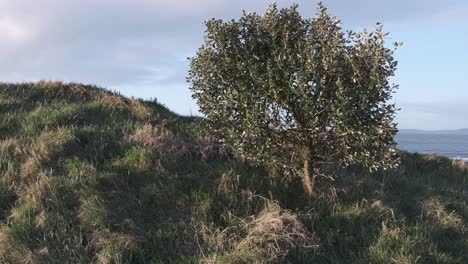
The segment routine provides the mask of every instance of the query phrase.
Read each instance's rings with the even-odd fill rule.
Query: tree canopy
[[[295,171],[302,175],[306,194],[314,196],[314,180],[316,176],[327,175],[326,170],[330,165],[337,166],[359,165],[374,169],[395,167],[398,163],[395,153],[394,135],[397,131],[394,119],[396,108],[390,101],[397,86],[390,83],[389,78],[394,75],[397,64],[393,56],[397,43],[391,48],[385,47],[386,34],[379,23],[374,31],[353,32],[343,30],[338,19],[328,14],[324,6],[319,4],[317,15],[311,19],[302,18],[296,5],[281,10],[273,3],[263,15],[244,12],[239,20],[224,21],[216,19],[206,20],[206,31],[203,45],[192,59],[188,80],[194,97],[213,128],[223,140],[246,157],[256,162],[266,163]]]

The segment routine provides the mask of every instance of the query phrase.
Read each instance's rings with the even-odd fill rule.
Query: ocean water
[[[436,133],[426,132],[422,133],[414,132],[399,132],[396,136],[397,147],[402,150],[406,150],[406,151],[424,154],[435,154],[455,159],[460,159],[468,161],[468,134],[444,133]]]

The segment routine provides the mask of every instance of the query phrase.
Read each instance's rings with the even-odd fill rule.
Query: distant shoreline
[[[438,130],[432,130],[412,129],[399,129],[398,133],[402,133],[421,134],[457,134],[468,135],[468,128],[459,128],[461,129],[445,130],[446,129]]]
[[[412,153],[416,153],[426,155],[435,155],[449,158],[453,160],[462,160],[466,162],[468,161],[468,129],[460,129],[458,130],[440,130],[436,131],[410,130],[402,130],[396,135],[395,139],[397,143],[397,148]]]
[[[447,158],[451,160],[458,161],[462,161],[468,163],[468,157],[450,157],[444,156],[436,153],[432,153],[426,152],[428,153],[417,152],[413,152],[402,149],[399,149],[402,151],[413,154],[417,155],[426,156],[435,156],[440,157]]]

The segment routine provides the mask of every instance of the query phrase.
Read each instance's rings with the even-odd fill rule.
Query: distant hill
[[[399,133],[415,133],[434,134],[468,134],[468,128],[461,128],[463,129],[447,130],[428,130],[410,129],[401,129],[400,128]]]
[[[176,115],[155,101],[146,101],[122,96],[94,86],[54,82],[14,84],[0,83],[0,263],[12,264],[21,263],[94,263],[98,264],[123,263],[366,263],[465,263],[468,258],[468,207],[467,203],[468,165],[445,158],[400,152],[401,165],[397,170],[371,172],[359,167],[337,169],[334,179],[318,177],[317,197],[308,200],[303,193],[301,177],[249,163],[215,139],[201,119]]]

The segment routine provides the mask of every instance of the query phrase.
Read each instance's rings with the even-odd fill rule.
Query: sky
[[[175,112],[186,115],[198,114],[196,103],[192,100],[189,85],[185,80],[189,66],[187,58],[194,56],[203,39],[204,21],[212,17],[224,19],[238,18],[243,11],[263,13],[271,1],[264,0],[45,0],[0,0],[0,82],[14,82],[52,80],[93,84],[120,92],[125,95],[148,99],[155,98]],[[344,27],[355,30],[372,29],[376,22],[383,22],[385,31],[390,32],[388,43],[399,41],[404,43],[395,55],[400,65],[392,81],[400,86],[393,100],[400,109],[396,119],[399,129],[447,129],[468,128],[468,0],[324,0],[329,12],[341,19]],[[317,0],[300,1],[278,0],[278,5],[283,8],[297,2],[304,17],[314,17]]]

